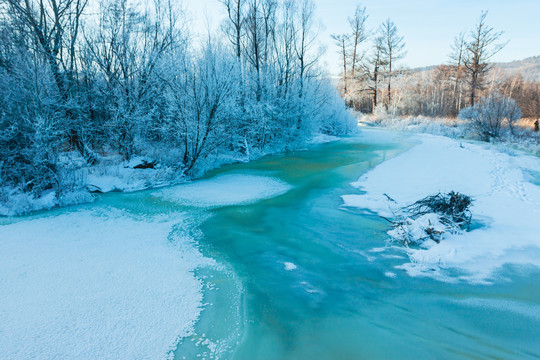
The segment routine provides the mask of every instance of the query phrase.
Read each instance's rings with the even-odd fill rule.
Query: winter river
[[[316,145],[309,150],[265,157],[255,162],[225,166],[206,175],[203,181],[222,180],[224,191],[252,192],[250,185],[235,184],[235,179],[272,178],[269,190],[258,201],[227,202],[227,194],[209,194],[218,201],[213,203],[203,196],[194,200],[188,193],[199,191],[196,187],[186,192],[179,187],[126,194],[115,193],[102,196],[96,203],[68,209],[53,210],[53,214],[107,208],[139,216],[167,216],[176,212],[187,214],[199,225],[189,228],[189,235],[205,258],[215,259],[218,265],[196,267],[194,271],[202,289],[204,306],[192,330],[179,342],[174,354],[174,359],[218,358],[247,359],[539,359],[540,352],[540,270],[520,271],[506,265],[492,284],[450,283],[426,277],[412,277],[396,267],[408,261],[407,254],[399,249],[384,249],[389,224],[374,214],[343,207],[342,195],[362,193],[350,184],[373,167],[413,146],[409,141],[381,135],[374,132],[336,142]],[[0,319],[14,321],[8,313],[11,309],[0,306]],[[21,358],[38,358],[16,349],[6,355],[22,354]],[[187,231],[181,224],[171,226],[178,236]],[[160,326],[149,321],[144,333]],[[52,216],[47,212],[31,217],[35,219]],[[162,306],[175,306],[173,299]],[[155,261],[166,263],[156,254]],[[128,358],[140,358],[135,352]],[[5,336],[0,325],[0,337]]]

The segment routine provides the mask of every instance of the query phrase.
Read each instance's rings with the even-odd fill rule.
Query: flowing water
[[[206,291],[211,303],[203,313],[195,337],[182,341],[177,351],[177,359],[213,354],[197,339],[202,335],[217,342],[223,334],[234,334],[229,351],[221,353],[223,358],[248,359],[515,359],[540,358],[540,286],[537,271],[531,270],[525,274],[509,267],[501,275],[501,280],[492,285],[450,284],[424,278],[412,278],[393,267],[407,261],[406,255],[398,251],[383,251],[388,224],[376,216],[342,209],[340,195],[358,193],[350,184],[375,165],[405,149],[410,144],[366,143],[361,138],[323,145],[307,151],[268,157],[252,163],[228,166],[213,172],[208,177],[226,173],[268,173],[293,185],[293,189],[284,195],[250,205],[218,208],[202,226],[201,243],[206,254],[230,265],[237,278],[215,275],[216,290]],[[240,298],[232,296],[234,284],[239,281],[243,290]],[[231,307],[232,298],[239,302]]]
[[[412,278],[394,267],[408,261],[404,251],[384,249],[388,223],[372,214],[342,208],[341,195],[359,193],[350,184],[374,166],[404,150],[412,144],[387,140],[371,141],[365,136],[314,146],[309,150],[267,157],[250,163],[230,165],[207,174],[207,178],[225,174],[260,174],[273,176],[292,185],[292,189],[283,195],[251,204],[191,210],[208,214],[196,234],[202,252],[225,266],[220,269],[200,269],[196,275],[204,281],[204,307],[194,335],[181,341],[174,355],[178,359],[213,358],[252,359],[539,359],[540,355],[540,276],[539,270],[507,267],[500,272],[500,280],[491,285],[451,284],[425,278]],[[152,190],[130,194],[111,194],[102,197],[96,206],[110,206],[141,214],[183,210],[190,211],[189,207],[164,203],[154,196]]]

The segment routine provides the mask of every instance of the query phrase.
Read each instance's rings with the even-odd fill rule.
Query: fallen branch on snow
[[[398,208],[392,211],[394,220],[384,219],[392,223],[393,229],[387,232],[393,241],[398,241],[407,246],[411,244],[421,244],[429,239],[439,243],[443,238],[446,233],[455,234],[468,229],[471,221],[471,216],[470,207],[473,201],[471,197],[452,191],[447,194],[439,194],[428,196],[410,205]],[[396,204],[398,203],[389,196],[385,194],[389,202]]]

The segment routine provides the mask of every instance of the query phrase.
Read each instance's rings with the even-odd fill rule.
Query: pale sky
[[[439,64],[447,62],[450,46],[454,37],[462,31],[467,31],[473,27],[482,10],[490,10],[486,22],[498,31],[504,31],[503,40],[509,40],[508,45],[492,59],[501,62],[523,59],[527,57],[540,55],[540,0],[401,0],[366,0],[359,2],[367,8],[368,15],[367,28],[376,29],[381,22],[388,18],[395,22],[401,35],[405,37],[407,55],[402,64],[411,67],[416,67]],[[332,42],[330,34],[349,32],[347,18],[353,14],[357,1],[349,0],[315,0],[317,17],[322,24],[319,40],[322,46],[326,47],[326,52],[322,59],[330,73],[338,73],[340,68],[337,49]],[[222,5],[216,0],[183,0],[184,7],[191,16],[193,28],[196,32],[205,32],[209,23],[212,29],[219,26],[224,14]]]

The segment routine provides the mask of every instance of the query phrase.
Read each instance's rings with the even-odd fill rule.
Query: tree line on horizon
[[[340,55],[342,72],[338,87],[349,107],[364,113],[373,113],[380,109],[395,116],[457,117],[462,109],[475,106],[481,98],[486,98],[493,94],[497,94],[513,99],[522,111],[524,118],[540,119],[540,83],[524,79],[520,74],[509,75],[494,67],[490,60],[507,44],[501,40],[503,32],[497,31],[487,23],[487,11],[482,12],[476,23],[470,31],[460,33],[451,45],[447,64],[440,65],[428,70],[409,70],[399,66],[399,62],[407,55],[405,40],[392,20],[387,18],[376,30],[367,29],[366,22],[368,16],[366,8],[358,4],[354,13],[348,20],[350,30],[346,33],[331,35]]]

